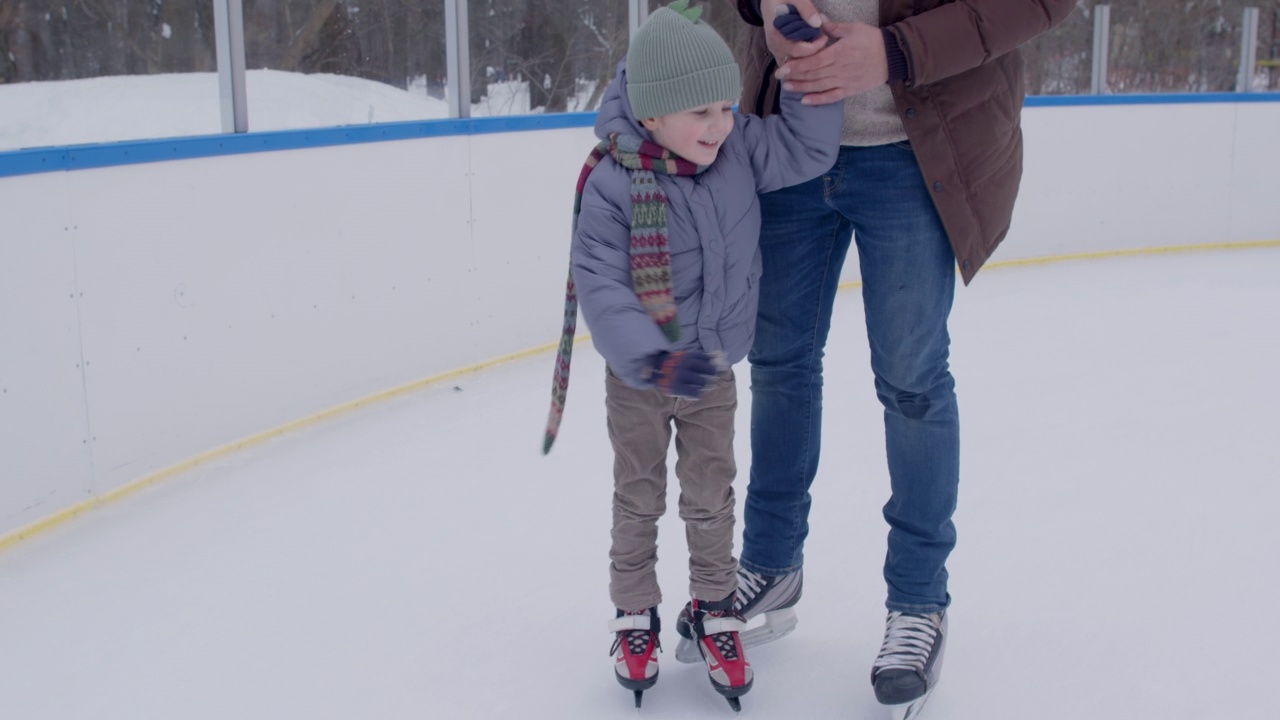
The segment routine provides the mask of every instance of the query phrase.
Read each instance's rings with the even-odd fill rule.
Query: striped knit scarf
[[[615,133],[592,150],[583,167],[575,188],[572,227],[575,232],[581,208],[582,194],[591,171],[607,155],[631,172],[632,221],[630,239],[630,262],[633,286],[642,304],[670,341],[678,341],[680,330],[672,288],[671,262],[667,233],[667,199],[657,180],[656,174],[695,175],[707,169],[681,158],[663,147],[635,136]],[[551,407],[544,437],[543,454],[549,452],[556,438],[565,405],[577,315],[577,297],[571,269],[567,281],[562,335],[555,363]]]

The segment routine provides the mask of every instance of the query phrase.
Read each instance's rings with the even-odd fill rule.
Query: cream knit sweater
[[[905,140],[907,136],[897,112],[889,86],[884,84],[864,93],[848,98],[845,102],[845,118],[842,130],[842,144],[856,146],[874,146]],[[879,28],[879,0],[815,0],[814,5],[833,22],[861,22]]]

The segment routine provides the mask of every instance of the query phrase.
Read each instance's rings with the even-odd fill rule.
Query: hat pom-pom
[[[691,22],[696,24],[700,18],[704,8],[700,6],[689,8],[689,0],[676,0],[666,7],[673,10]]]

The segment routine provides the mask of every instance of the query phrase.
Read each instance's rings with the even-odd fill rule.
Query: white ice
[[[209,464],[37,535],[0,555],[0,715],[20,720],[226,718],[731,718],[700,666],[674,663],[675,634],[668,628],[660,679],[637,716],[631,696],[613,680],[606,623],[613,613],[606,590],[611,458],[603,423],[602,363],[589,344],[578,345],[562,437],[549,457],[538,454],[551,380],[551,354],[502,365],[364,409]],[[926,712],[929,720],[1104,720],[1280,717],[1280,699],[1272,692],[1280,643],[1280,525],[1280,421],[1280,248],[1122,258],[987,270],[958,294],[951,330],[963,425],[960,543],[951,560],[951,634],[943,679]],[[825,449],[817,481],[799,627],[790,637],[752,652],[756,686],[743,700],[742,718],[881,718],[867,676],[882,633],[885,471],[880,410],[873,392],[857,291],[840,294],[827,362]],[[662,615],[673,619],[686,598],[686,547],[673,510],[661,523]],[[746,364],[739,366],[739,503],[749,467],[749,382]]]

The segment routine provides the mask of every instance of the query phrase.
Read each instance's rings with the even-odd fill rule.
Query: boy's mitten
[[[652,378],[658,390],[668,396],[696,399],[700,397],[719,372],[717,366],[712,357],[700,351],[662,351],[653,356],[651,363]]]
[[[820,27],[821,21],[820,15],[815,14],[809,22],[803,19],[795,6],[791,4],[776,7],[776,16],[773,22],[775,27],[787,40],[809,42],[817,39],[821,34],[818,28],[811,24],[811,22],[818,22]]]

